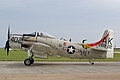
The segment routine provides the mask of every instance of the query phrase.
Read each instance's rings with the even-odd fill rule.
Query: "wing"
[[[57,52],[50,46],[42,43],[35,43],[31,46],[30,50],[31,49],[35,57],[43,58],[47,58],[48,53],[50,55],[51,55]]]

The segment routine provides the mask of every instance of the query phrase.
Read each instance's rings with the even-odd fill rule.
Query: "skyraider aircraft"
[[[105,31],[101,39],[98,41],[94,43],[87,43],[89,44],[82,42],[84,43],[77,43],[69,41],[67,41],[63,39],[58,39],[53,36],[47,34],[36,32],[35,32],[31,34],[10,34],[10,28],[8,28],[8,40],[6,42],[5,48],[7,51],[7,56],[9,53],[9,49],[12,48],[17,48],[25,50],[27,50],[28,54],[28,58],[24,60],[24,64],[27,66],[29,66],[34,63],[34,61],[33,56],[39,58],[43,58],[47,59],[49,55],[50,56],[62,56],[72,58],[80,58],[80,59],[84,58],[89,59],[89,61],[93,66],[94,64],[94,62],[92,62],[92,59],[96,59],[103,58],[101,59],[108,58],[113,58],[114,48],[114,32],[111,30],[105,30]]]

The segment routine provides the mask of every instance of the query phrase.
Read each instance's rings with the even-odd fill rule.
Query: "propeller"
[[[5,50],[7,50],[7,55],[8,57],[10,46],[9,42],[10,40],[10,26],[8,27],[7,40],[5,46]]]

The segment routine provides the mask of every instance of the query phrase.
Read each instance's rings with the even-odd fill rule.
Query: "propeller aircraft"
[[[7,56],[9,53],[9,49],[12,48],[16,48],[26,50],[28,54],[28,59],[27,57],[24,61],[24,64],[27,66],[29,66],[34,63],[34,61],[33,57],[42,58],[43,58],[47,59],[49,55],[50,56],[62,56],[72,58],[80,58],[80,59],[84,58],[89,59],[89,62],[93,65],[94,65],[94,61],[93,63],[92,59],[97,59],[102,58],[100,59],[109,58],[113,58],[114,54],[114,32],[111,30],[105,30],[103,35],[101,39],[98,41],[94,43],[83,43],[87,40],[83,40],[83,42],[81,43],[71,42],[71,38],[70,41],[69,41],[62,39],[58,39],[53,36],[49,35],[45,33],[33,32],[35,33],[27,34],[11,34],[10,31],[10,26],[8,29],[8,38],[6,42],[5,49],[6,51],[7,49]]]

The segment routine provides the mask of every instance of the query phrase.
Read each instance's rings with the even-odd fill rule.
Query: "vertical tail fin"
[[[103,42],[98,46],[101,47],[102,47],[107,49],[107,53],[106,57],[109,58],[113,58],[114,50],[114,32],[111,30],[105,30],[104,35],[103,33],[103,38],[105,38]],[[105,36],[108,34],[108,36],[106,38]]]

